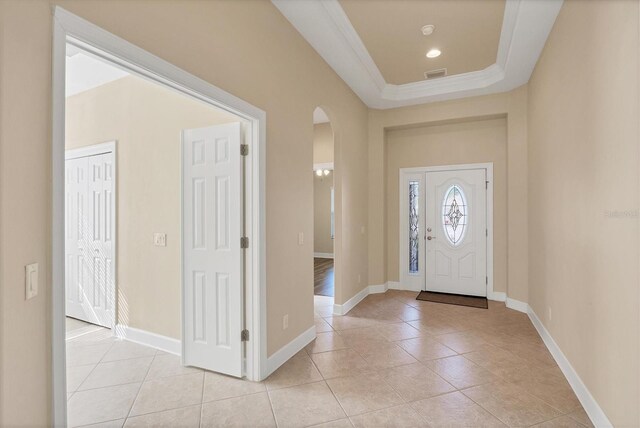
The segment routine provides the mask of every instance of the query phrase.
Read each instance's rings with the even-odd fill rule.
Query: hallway
[[[105,329],[91,330],[67,340],[69,426],[81,426],[98,423],[110,427],[135,426],[252,426],[312,426],[325,423],[332,427],[429,426],[503,426],[586,427],[591,426],[581,406],[526,315],[506,308],[502,303],[491,302],[488,310],[417,301],[413,292],[389,291],[384,294],[370,295],[346,316],[333,316],[331,298],[316,297],[316,339],[263,382],[255,383],[181,366],[179,357],[137,344],[116,339]],[[68,322],[78,332],[77,323]]]
[[[331,297],[335,296],[334,279],[334,260],[326,258],[314,258],[314,295],[319,296],[317,295]]]

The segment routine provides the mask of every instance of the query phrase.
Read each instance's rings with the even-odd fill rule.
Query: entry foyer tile
[[[344,412],[326,383],[324,381],[277,390],[269,392],[274,413],[279,427],[291,427],[308,426],[340,419],[346,416]]]
[[[131,411],[131,416],[135,416],[150,413],[179,408],[202,403],[202,394],[204,377],[204,373],[196,373],[157,379],[145,382],[142,386]]]
[[[76,392],[68,402],[68,426],[74,427],[116,420],[122,418],[126,418],[140,388],[140,383],[131,384]]]

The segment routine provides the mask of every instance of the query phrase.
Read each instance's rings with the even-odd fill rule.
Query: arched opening
[[[336,291],[335,272],[336,213],[336,186],[334,160],[334,129],[327,113],[320,106],[313,111],[313,150],[314,210],[314,297],[316,312],[332,312]]]

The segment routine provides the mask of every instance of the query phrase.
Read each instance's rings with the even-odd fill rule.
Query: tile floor
[[[493,301],[487,310],[415,301],[416,293],[389,291],[384,294],[370,295],[346,316],[332,316],[330,298],[316,297],[315,320],[318,338],[263,382],[254,383],[182,366],[178,357],[111,337],[110,331],[70,320],[67,325],[68,415],[69,426],[127,427],[131,426],[270,427],[320,426],[325,427],[482,427],[504,426],[581,427],[592,426],[568,384],[526,316]]]

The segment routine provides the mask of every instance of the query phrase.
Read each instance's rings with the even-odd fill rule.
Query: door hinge
[[[488,284],[488,277],[485,277],[486,281],[485,280],[487,286]]]
[[[243,329],[241,333],[241,341],[245,342],[248,341],[249,341],[249,331],[247,329]]]
[[[486,231],[485,236],[488,237],[488,229],[485,229],[485,233]]]
[[[247,156],[249,152],[249,148],[248,144],[241,144],[240,147],[240,152],[242,156]]]
[[[485,189],[489,189],[488,188],[489,181],[485,181]]]
[[[247,237],[241,237],[241,243],[240,241],[241,249],[245,249],[249,247],[249,238]]]

